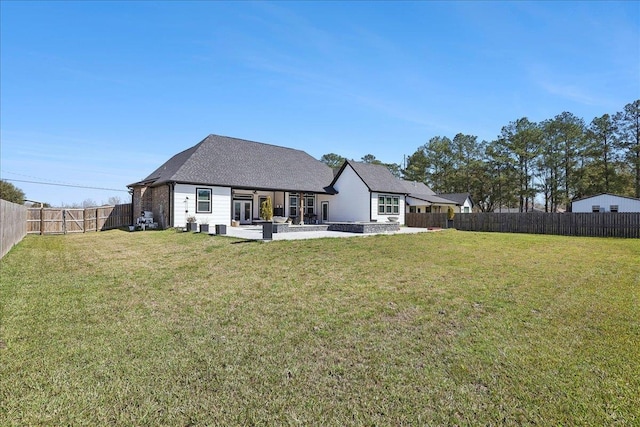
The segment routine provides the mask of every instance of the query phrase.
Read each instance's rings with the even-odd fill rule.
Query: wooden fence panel
[[[447,213],[431,213],[427,214],[423,213],[405,213],[405,225],[410,227],[429,228],[445,228],[447,224]]]
[[[28,208],[25,220],[27,233],[34,234],[60,234],[86,232],[101,231],[132,225],[132,208],[131,204],[120,204],[122,205],[94,207],[82,209],[50,208]]]
[[[574,236],[611,237],[640,238],[640,213],[473,213],[469,214],[457,214],[454,219],[453,227],[459,230],[470,231],[543,234]],[[410,227],[442,227],[446,222],[446,214],[408,213],[405,217],[405,224]]]
[[[47,208],[41,210],[41,226],[40,234],[61,234],[65,233],[66,228],[64,222],[63,209]]]
[[[25,206],[0,199],[0,258],[2,258],[10,249],[24,238],[27,232],[27,210]]]
[[[84,231],[87,232],[99,231],[97,228],[97,216],[98,216],[97,212],[98,208],[86,208],[84,211]]]
[[[63,211],[65,233],[80,233],[84,232],[84,209],[67,209]]]
[[[27,220],[26,218],[27,226],[26,224],[28,234],[40,234],[42,218],[41,213],[42,213],[41,209],[28,208],[27,211]]]
[[[105,230],[132,225],[132,205],[130,204],[123,204],[112,206],[97,208],[98,228],[100,230]]]

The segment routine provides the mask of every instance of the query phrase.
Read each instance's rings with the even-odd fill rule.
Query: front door
[[[323,223],[328,221],[329,219],[329,202],[327,201],[323,201],[321,204],[321,220]]]
[[[252,201],[246,200],[234,200],[233,219],[239,222],[241,224],[251,224],[252,220]]]

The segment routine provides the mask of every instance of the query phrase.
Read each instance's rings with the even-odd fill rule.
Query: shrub
[[[267,221],[271,221],[273,217],[273,211],[271,198],[269,195],[264,202],[262,202],[260,209],[260,214],[263,219]]]

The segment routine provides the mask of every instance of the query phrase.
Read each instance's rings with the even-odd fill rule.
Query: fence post
[[[40,214],[40,235],[44,235],[44,208],[42,204],[41,203]]]

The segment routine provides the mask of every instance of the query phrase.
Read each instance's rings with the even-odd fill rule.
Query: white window
[[[196,213],[210,213],[212,212],[211,208],[212,204],[212,190],[204,188],[196,188]]]
[[[592,208],[592,213],[596,213],[600,212],[600,206],[598,205],[593,205]]]
[[[381,214],[386,215],[399,214],[399,197],[395,196],[380,195],[378,198],[379,202],[379,209],[378,213]]]
[[[304,209],[305,215],[313,215],[315,212],[315,195],[311,194],[305,194],[304,199]]]
[[[618,205],[610,205],[610,212],[614,213],[618,213],[619,207],[618,209]]]
[[[298,203],[299,199],[298,195],[290,195],[289,206],[290,209],[289,214],[290,217],[297,217],[298,215]]]

